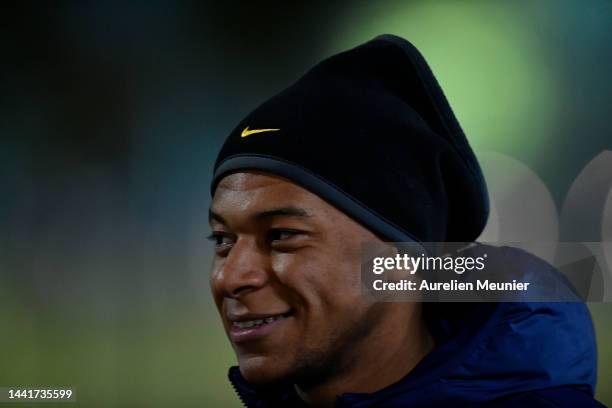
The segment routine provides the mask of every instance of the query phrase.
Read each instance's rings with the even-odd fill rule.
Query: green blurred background
[[[239,406],[225,375],[234,359],[209,296],[208,284],[211,250],[207,237],[208,187],[213,161],[225,136],[251,108],[288,84],[322,58],[386,32],[411,39],[429,61],[477,153],[492,151],[506,154],[528,165],[544,182],[559,209],[573,179],[602,149],[612,149],[612,127],[609,116],[612,108],[612,1],[455,1],[307,2],[119,2],[85,1],[1,3],[0,10],[0,340],[0,386],[63,385],[76,387],[80,407]],[[591,308],[597,331],[599,351],[598,399],[612,405],[612,304],[592,304]]]

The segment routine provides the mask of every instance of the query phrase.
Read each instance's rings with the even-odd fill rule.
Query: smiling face
[[[215,245],[215,257],[210,281],[213,295],[232,345],[237,355],[242,375],[248,381],[259,384],[291,379],[297,382],[307,382],[333,375],[335,370],[345,369],[361,346],[372,334],[383,318],[383,305],[365,303],[361,298],[360,277],[360,251],[362,242],[380,242],[378,237],[317,196],[283,178],[254,172],[234,173],[224,178],[216,189],[211,208],[210,219]]]

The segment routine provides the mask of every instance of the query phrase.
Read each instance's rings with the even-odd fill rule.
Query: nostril
[[[244,285],[233,289],[230,294],[234,297],[238,297],[245,294],[253,291],[257,289],[258,288],[254,285]]]

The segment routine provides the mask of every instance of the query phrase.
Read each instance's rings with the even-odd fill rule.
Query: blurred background
[[[224,137],[250,109],[287,85],[320,59],[387,32],[412,40],[429,61],[478,155],[496,152],[526,165],[542,182],[559,212],[575,178],[601,151],[612,148],[612,80],[612,1],[448,1],[310,2],[66,1],[58,2],[2,2],[0,16],[0,386],[53,385],[75,386],[81,407],[239,406],[225,375],[234,358],[209,295],[208,279],[212,250],[206,238],[211,168]],[[599,400],[612,405],[612,303],[591,303],[599,347]],[[599,235],[584,240],[602,240]]]

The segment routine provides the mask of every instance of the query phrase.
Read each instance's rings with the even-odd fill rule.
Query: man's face
[[[238,358],[241,372],[248,382],[268,383],[280,380],[308,381],[311,377],[328,375],[351,359],[350,353],[361,343],[381,318],[380,308],[362,301],[359,276],[361,243],[381,241],[376,236],[317,196],[283,178],[254,172],[245,172],[228,175],[218,185],[212,203],[210,220],[215,242],[215,258],[210,282],[213,295],[230,340]]]

